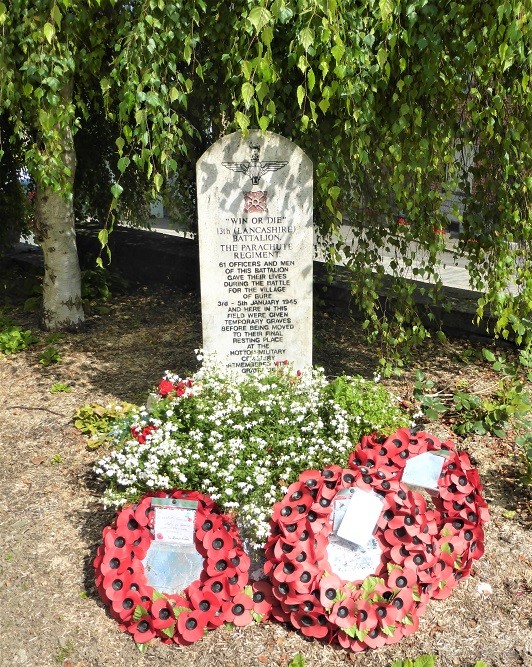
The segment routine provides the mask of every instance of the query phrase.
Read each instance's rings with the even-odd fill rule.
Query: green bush
[[[12,354],[23,350],[36,341],[36,339],[32,334],[30,330],[23,330],[18,326],[9,326],[0,332],[0,352],[6,354]]]

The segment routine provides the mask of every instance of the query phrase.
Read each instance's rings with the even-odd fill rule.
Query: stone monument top
[[[197,185],[203,344],[205,352],[215,352],[230,368],[238,368],[245,372],[274,361],[290,361],[297,367],[310,366],[312,361],[313,173],[311,161],[299,147],[281,135],[253,130],[245,137],[239,132],[223,137],[207,150],[197,163]]]

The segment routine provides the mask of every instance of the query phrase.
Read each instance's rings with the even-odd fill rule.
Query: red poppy
[[[213,593],[222,600],[228,600],[231,596],[229,589],[229,584],[225,576],[217,575],[219,576],[207,577],[202,580],[202,584],[203,590],[207,590]]]
[[[141,603],[141,595],[136,591],[128,590],[123,597],[118,597],[112,601],[112,609],[119,618],[124,621],[129,621],[132,617],[136,607]]]
[[[169,599],[161,598],[153,602],[151,607],[152,625],[157,630],[168,628],[174,624],[176,620],[174,614],[173,607]]]
[[[365,637],[364,641],[367,646],[371,648],[378,648],[384,646],[387,642],[387,635],[383,634],[380,629],[381,628],[376,627],[371,629]]]
[[[293,626],[306,636],[320,638],[324,637],[328,634],[327,620],[326,616],[313,610],[311,611],[303,609],[300,609],[290,614],[290,619]]]
[[[370,600],[359,598],[357,601],[357,627],[361,630],[371,630],[378,624],[378,620],[375,608]]]
[[[118,513],[116,521],[116,529],[125,536],[128,541],[132,542],[140,537],[142,533],[142,529],[135,517],[132,506],[128,506]]]
[[[134,641],[139,644],[148,642],[156,636],[155,628],[154,630],[151,617],[149,616],[142,616],[140,620],[135,622],[126,629],[133,634]]]
[[[177,631],[184,641],[192,643],[202,638],[205,630],[207,620],[204,614],[198,610],[191,611],[184,611],[180,613],[177,619]]]
[[[197,520],[197,524],[195,527],[195,535],[197,539],[202,543],[205,538],[206,534],[217,529],[218,527],[222,525],[223,521],[221,516],[217,514],[210,513],[206,516],[204,516],[202,521]],[[197,519],[199,518],[197,514]]]
[[[210,553],[210,558],[217,557],[221,554],[226,555],[233,549],[233,536],[225,529],[223,525],[219,525],[215,530],[211,530],[206,533],[202,541],[203,545]]]
[[[149,524],[150,516],[153,512],[151,502],[152,498],[148,496],[143,499],[136,507],[134,511],[134,517],[140,526],[145,527]]]
[[[337,575],[331,574],[323,576],[319,583],[320,602],[324,608],[329,609],[333,606],[342,586],[342,580]]]
[[[140,561],[145,557],[147,553],[151,543],[152,539],[151,535],[145,530],[130,546],[131,553],[134,557]]]
[[[109,600],[121,599],[129,592],[132,579],[132,574],[127,570],[119,574],[111,572],[104,577],[103,581],[103,585],[106,591],[106,594]]]
[[[260,580],[251,584],[252,590],[253,610],[258,614],[262,615],[264,621],[270,615],[274,599],[273,596],[271,583],[266,580]]]
[[[248,595],[241,593],[242,594],[235,595],[228,610],[225,615],[226,622],[231,622],[238,627],[242,627],[251,623],[253,619],[251,615],[251,611],[253,608],[253,600]]]
[[[347,629],[353,627],[356,623],[358,613],[356,601],[353,597],[347,597],[344,599],[336,602],[329,613],[329,621],[341,628]]]

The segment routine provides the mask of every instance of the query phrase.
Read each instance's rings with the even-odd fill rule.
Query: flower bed
[[[401,412],[396,401],[380,384],[355,378],[338,378],[330,383],[319,368],[297,371],[284,363],[250,375],[235,374],[217,366],[214,359],[205,359],[203,368],[191,378],[184,379],[168,373],[158,386],[158,396],[152,396],[145,408],[116,424],[112,436],[113,451],[96,465],[96,470],[109,485],[103,497],[105,505],[117,507],[135,500],[150,490],[165,488],[192,488],[207,494],[227,513],[238,511],[238,522],[256,549],[263,546],[268,534],[270,509],[302,471],[308,468],[320,468],[332,464],[346,465],[353,445],[362,435],[372,432],[392,432],[395,428],[409,424],[409,417]]]
[[[477,472],[451,442],[440,443],[435,437],[401,428],[389,436],[362,436],[363,432],[391,431],[390,424],[408,422],[382,387],[354,378],[338,378],[330,384],[319,369],[297,372],[285,364],[248,376],[234,376],[208,362],[202,370],[187,380],[167,374],[146,407],[116,424],[112,436],[114,450],[99,462],[97,470],[110,485],[104,500],[111,505],[134,501],[120,510],[112,527],[107,527],[94,564],[98,588],[111,613],[140,645],[156,636],[168,643],[187,644],[200,638],[205,631],[226,622],[241,625],[268,618],[290,623],[303,633],[356,651],[396,642],[416,629],[429,598],[444,598],[470,570],[472,561],[483,554],[483,524],[488,517]],[[153,538],[153,497],[197,500],[193,542],[204,563],[201,575],[181,592],[156,591],[148,582],[143,563]],[[338,493],[349,489],[369,492],[381,502],[374,536],[380,552],[371,574],[350,580],[335,573],[328,549],[332,530],[331,515]],[[429,451],[443,454],[437,492],[430,497],[409,487],[402,479],[408,461]],[[250,552],[260,550],[266,541],[265,580],[250,582]]]

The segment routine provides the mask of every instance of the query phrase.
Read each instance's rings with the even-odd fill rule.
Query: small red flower
[[[192,611],[184,611],[180,613],[177,619],[177,629],[181,637],[187,642],[194,642],[202,638],[206,627],[206,622],[207,620],[204,614],[198,610]]]
[[[237,627],[242,627],[252,622],[251,610],[253,609],[253,600],[248,595],[241,593],[242,594],[235,595],[229,608],[225,615],[226,621],[234,623]]]
[[[131,619],[135,609],[141,602],[141,596],[137,591],[129,590],[125,592],[123,597],[118,597],[112,601],[112,608],[114,613],[122,620],[126,622]]]
[[[168,599],[163,598],[154,601],[151,607],[152,624],[154,628],[158,630],[170,627],[174,624],[176,620],[174,616],[173,607]]]
[[[253,610],[258,614],[262,615],[264,621],[270,615],[274,598],[272,592],[272,587],[270,582],[266,580],[262,580],[252,583],[252,592]]]
[[[136,643],[144,643],[148,642],[155,637],[156,633],[152,624],[152,620],[150,616],[144,616],[127,629],[131,632]]]
[[[164,379],[159,383],[158,387],[158,391],[160,396],[165,397],[174,390],[174,384],[168,380]]]

